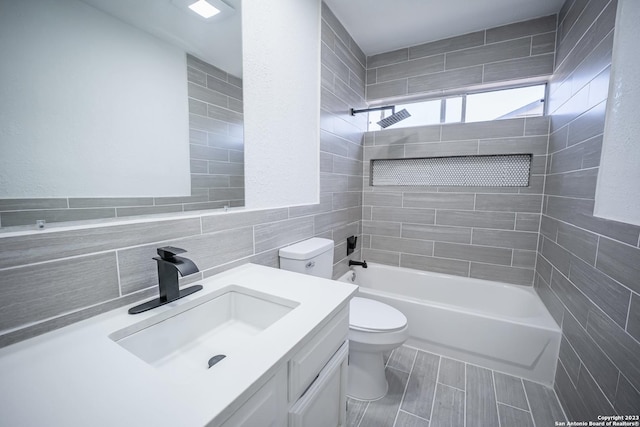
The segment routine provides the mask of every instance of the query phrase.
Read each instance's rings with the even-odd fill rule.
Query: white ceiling
[[[367,56],[489,28],[549,15],[557,14],[565,0],[324,0]]]

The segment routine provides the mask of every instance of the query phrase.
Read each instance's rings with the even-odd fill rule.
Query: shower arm
[[[355,114],[366,112],[377,111],[392,109],[392,115],[395,114],[395,105],[392,106],[375,107],[373,108],[361,109],[357,110],[352,108],[350,110],[352,116],[355,116]]]

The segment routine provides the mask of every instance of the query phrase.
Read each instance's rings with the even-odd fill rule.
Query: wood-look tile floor
[[[533,382],[409,347],[403,346],[393,351],[387,360],[386,371],[389,388],[387,395],[380,400],[368,402],[349,398],[347,404],[347,427],[552,427],[556,421],[567,421],[554,390]]]

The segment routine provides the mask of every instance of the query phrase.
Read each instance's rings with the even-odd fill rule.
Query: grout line
[[[437,393],[438,386],[439,382],[440,373],[442,358],[441,354],[437,356],[439,357],[438,364],[438,368],[436,376],[436,380],[434,390],[429,420],[430,420],[430,426],[433,419],[433,418]]]
[[[359,422],[358,423],[356,427],[360,427],[363,419],[365,418],[366,411],[367,411],[371,403],[371,401],[368,401],[366,405],[365,409],[363,412]],[[365,427],[367,426],[362,426]]]
[[[554,388],[551,388],[552,393],[555,398],[557,403],[560,408],[565,420],[568,420],[565,410],[560,401]]]
[[[407,384],[406,382],[398,407],[398,411],[397,409],[395,417],[394,419],[393,426],[395,426],[400,411],[405,398],[407,389],[408,389],[409,381],[413,372],[413,371],[417,357],[418,351],[414,354],[413,360],[410,371],[407,377]]]
[[[527,412],[530,413],[530,411],[528,410],[523,409],[519,407],[515,406],[502,402],[496,402],[500,405],[506,406],[511,408],[516,409],[523,412]],[[522,380],[521,378],[518,379]]]
[[[558,356],[558,362],[567,374],[567,376],[570,382],[574,389],[577,389],[577,382],[574,382],[573,378],[570,376],[567,367],[565,366],[565,362],[563,362]],[[578,355],[579,364],[578,369],[583,364],[582,361]],[[573,349],[572,345],[566,340],[568,344],[575,353],[575,349]]]
[[[524,379],[520,378],[521,384],[525,393],[525,398],[527,402],[528,408],[529,406],[529,411],[533,425],[533,427],[537,427],[533,415],[532,411],[532,407],[529,400],[528,394],[526,390],[526,387],[524,387]]]
[[[633,292],[630,293],[627,314],[625,322],[625,326],[624,328],[625,332],[630,335],[628,331],[629,321],[630,314],[631,310],[631,306],[633,294]]]
[[[533,56],[533,39],[534,37],[533,34],[530,38],[530,48],[529,57]],[[538,35],[537,33],[536,35]]]
[[[120,272],[119,258],[118,254],[118,250],[115,250],[116,267],[117,281],[118,283],[119,297],[123,297],[122,286],[122,282]]]
[[[498,405],[497,392],[495,384],[495,373],[492,369],[491,372],[492,386],[494,393],[495,403],[496,409],[496,413],[498,421],[498,427],[501,427],[500,416],[499,409]]]
[[[422,417],[404,410],[399,410],[399,412],[402,412],[411,416],[419,419],[422,420],[429,422],[429,419],[425,418]]]
[[[467,363],[464,363],[464,377],[465,389],[464,404],[463,402],[464,408],[464,415],[463,419],[464,423],[464,427],[466,427],[467,417],[467,407],[466,402],[467,404],[468,391],[469,387],[467,385]]]

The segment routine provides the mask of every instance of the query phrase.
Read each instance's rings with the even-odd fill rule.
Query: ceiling
[[[186,8],[190,1],[172,0],[81,0],[119,19],[154,35],[185,50],[190,53],[238,77],[242,77],[241,12],[241,0],[225,0],[226,4],[232,7],[235,11],[221,18],[212,18],[207,22]]]
[[[565,0],[340,0],[324,0],[367,56],[476,31],[558,13]]]

